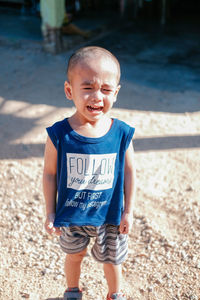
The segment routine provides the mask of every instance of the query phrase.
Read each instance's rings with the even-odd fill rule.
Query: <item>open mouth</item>
[[[96,107],[91,106],[87,106],[87,109],[92,112],[93,111],[101,112],[103,109],[103,107],[102,106]]]

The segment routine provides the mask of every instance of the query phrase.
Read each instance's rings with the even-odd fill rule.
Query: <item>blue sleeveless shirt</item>
[[[111,128],[104,136],[97,138],[92,138],[81,136],[72,129],[67,119],[56,123],[51,127],[47,127],[48,134],[57,150],[57,187],[58,193],[54,226],[58,227],[63,226],[70,226],[74,225],[81,226],[87,225],[98,226],[105,224],[119,225],[123,209],[124,187],[124,174],[125,154],[133,136],[135,129],[131,127],[122,121],[114,118]]]

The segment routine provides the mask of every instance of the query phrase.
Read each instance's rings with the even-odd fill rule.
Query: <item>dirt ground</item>
[[[153,27],[137,28],[133,25],[94,41],[90,43],[106,47],[118,56],[122,69],[121,91],[117,102],[110,115],[119,118],[134,126],[136,131],[133,141],[136,153],[138,186],[134,214],[134,224],[129,241],[129,257],[123,265],[123,290],[127,295],[127,300],[200,300],[200,193],[199,189],[200,147],[200,46],[199,33],[187,27],[169,28],[164,32]],[[32,41],[20,43],[5,40],[0,42],[1,73],[0,78],[0,136],[1,140],[0,155],[0,228],[0,255],[1,259],[0,282],[0,299],[13,299],[51,300],[62,299],[65,283],[63,267],[64,257],[55,237],[51,238],[45,232],[43,226],[44,218],[44,204],[41,181],[43,166],[43,154],[46,137],[45,127],[69,115],[75,110],[64,97],[63,86],[65,78],[66,61],[72,51],[55,56],[45,53],[40,49],[40,44]],[[93,261],[89,250],[82,266],[81,285],[84,292],[84,300],[96,299],[101,300],[105,299],[107,292],[102,266]]]

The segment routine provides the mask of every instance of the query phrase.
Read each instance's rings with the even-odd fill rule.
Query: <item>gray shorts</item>
[[[62,250],[66,253],[70,254],[74,254],[82,251],[88,246],[90,242],[90,238],[95,238],[94,246],[93,244],[91,251],[93,256],[97,261],[102,263],[121,264],[126,258],[128,250],[128,239],[127,235],[119,233],[119,226],[105,224],[101,226],[97,227],[91,226],[79,226],[61,227],[62,233],[60,237],[60,243]]]

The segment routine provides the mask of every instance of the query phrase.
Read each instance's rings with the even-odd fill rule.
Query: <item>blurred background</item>
[[[46,50],[55,53],[59,52],[71,46],[72,41],[63,42],[63,35],[78,35],[86,39],[98,34],[104,30],[112,29],[118,26],[122,26],[130,22],[135,22],[135,27],[138,23],[142,24],[153,23],[157,26],[175,25],[180,27],[184,24],[196,26],[199,30],[200,8],[200,2],[196,0],[106,0],[37,0],[0,0],[0,34],[2,37],[9,36],[14,38],[18,37],[38,40],[43,39]]]

